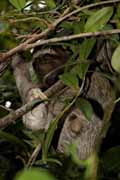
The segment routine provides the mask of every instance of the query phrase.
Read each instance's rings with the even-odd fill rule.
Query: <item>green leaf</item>
[[[73,22],[64,21],[66,22],[62,22],[60,25],[60,27],[64,29],[65,31],[69,33],[73,33],[73,31],[74,27],[75,27]]]
[[[82,79],[85,77],[85,76],[87,72],[89,67],[89,63],[87,61],[85,62],[89,56],[95,44],[96,40],[95,38],[88,38],[90,39],[85,39],[80,46],[80,53],[79,57],[80,61],[80,64],[79,64],[73,68],[74,75],[75,74],[77,74],[81,80]]]
[[[54,118],[50,124],[50,125],[47,131],[45,139],[43,144],[42,151],[42,159],[43,163],[46,163],[48,159],[47,157],[48,153],[48,151],[50,147],[54,133],[55,131],[59,120],[62,116],[62,111],[59,115]]]
[[[25,170],[20,173],[19,172],[15,178],[15,180],[41,180],[39,179],[44,180],[57,180],[46,170],[45,170],[38,168],[40,169],[34,168],[33,168],[29,170]]]
[[[89,102],[88,100],[82,98],[78,98],[78,101],[77,99],[75,106],[76,104],[76,107],[80,109],[83,113],[87,119],[87,120],[91,120],[92,114],[93,114],[93,110],[92,106]]]
[[[74,89],[74,90],[78,90],[79,88],[79,84],[77,76],[73,73],[69,72],[65,73],[64,74],[60,76],[60,78],[64,83],[66,85]]]
[[[88,70],[89,66],[89,64],[87,63],[80,63],[79,65],[75,66],[75,70],[77,75],[78,75],[80,79],[84,79],[85,76]]]
[[[27,0],[9,0],[9,1],[14,7],[20,11],[25,7],[26,1]]]
[[[111,17],[113,13],[113,7],[105,7],[99,10],[89,17],[85,25],[85,32],[93,32],[103,29],[103,28],[107,22],[108,22]]]
[[[84,18],[82,19],[78,22],[74,21],[73,23],[72,30],[73,28],[73,32],[74,34],[83,33],[84,32],[84,28],[85,22]]]
[[[116,15],[119,19],[120,17],[120,4],[118,4],[116,8],[117,8],[115,16]]]
[[[50,145],[55,131],[59,118],[60,117],[56,117],[50,124],[49,128],[48,128],[45,139],[43,144],[42,151],[42,160],[45,164],[47,161],[47,156]]]
[[[47,158],[46,161],[49,162],[54,163],[60,166],[62,166],[62,164],[58,159],[52,158]]]
[[[112,171],[113,172],[119,172],[120,170],[120,146],[111,148],[106,152],[105,152],[102,158],[103,162],[103,166],[106,171],[108,172]]]
[[[29,140],[24,140],[26,143],[35,148],[36,148],[36,146],[40,143],[42,143],[44,139],[45,133],[43,130],[34,131],[24,130],[24,135],[25,133],[26,137],[28,137]]]
[[[90,39],[85,39],[82,43],[80,47],[80,56],[79,57],[81,61],[83,60],[87,60],[87,59],[91,52],[96,42],[96,39],[94,38],[88,38]]]
[[[46,3],[49,8],[52,9],[56,7],[55,1],[53,0],[45,0]]]
[[[120,44],[115,50],[112,56],[112,58],[111,63],[113,68],[116,72],[120,73]]]

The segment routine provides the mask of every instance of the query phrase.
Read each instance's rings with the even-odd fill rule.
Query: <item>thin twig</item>
[[[2,105],[0,105],[0,109],[1,108],[7,111],[7,112],[11,112],[13,110]]]
[[[32,37],[19,45],[5,53],[1,53],[0,56],[0,62],[2,62],[13,55],[17,53],[17,52],[24,51],[25,48],[27,44],[37,41],[39,39],[43,38],[48,35],[52,30],[53,32],[58,24],[60,22],[58,20],[56,20],[53,24],[49,25],[49,28],[45,29],[44,31],[39,34],[37,34]],[[63,16],[59,17],[61,18]],[[57,21],[59,22],[57,23]]]
[[[9,21],[11,24],[16,23],[30,21],[35,20],[43,23],[48,26],[50,25],[47,21],[41,18],[35,17],[27,17],[29,18],[17,19],[10,19]]]
[[[26,168],[30,168],[34,163],[41,149],[41,143],[39,143],[34,150],[28,161],[28,164],[27,162]]]
[[[32,48],[36,48],[35,47],[48,44],[61,42],[64,41],[68,41],[77,39],[82,38],[89,37],[104,36],[109,35],[116,34],[120,33],[120,29],[115,29],[111,30],[101,31],[93,32],[89,32],[83,33],[72,35],[60,37],[53,38],[45,40],[41,40],[37,42],[30,44],[28,44],[25,48],[25,50]]]
[[[111,1],[106,1],[95,3],[81,7],[76,10],[73,11],[65,15],[66,16],[61,15],[59,19],[58,18],[55,22],[54,21],[52,25],[51,23],[51,26],[39,34],[35,35],[37,36],[32,37],[24,42],[25,43],[22,43],[16,47],[12,49],[5,53],[0,54],[0,62],[4,61],[5,60],[13,55],[18,52],[23,51],[24,51],[27,45],[36,41],[48,35],[50,32],[55,30],[55,29],[58,25],[59,24],[63,21],[71,16],[76,14],[86,9],[97,7],[99,6],[112,4],[120,2],[120,0],[109,0]]]
[[[81,11],[85,11],[84,10],[96,7],[106,5],[108,5],[120,2],[120,0],[107,0],[109,1],[104,1],[95,3],[81,7],[67,14],[62,18],[59,19],[60,22],[59,23],[64,20],[69,18],[69,17],[78,13]]]
[[[55,29],[58,24],[59,24],[63,21],[71,16],[76,14],[79,13],[79,12],[84,10],[87,9],[93,8],[98,6],[107,5],[120,2],[120,0],[109,0],[111,1],[106,1],[95,3],[81,7],[76,10],[73,11],[67,14],[66,15],[66,11],[70,12],[68,11],[71,9],[67,8],[69,10],[65,10],[62,15],[61,15],[59,19],[58,19],[54,22],[52,23],[50,28],[46,29],[47,30],[50,32],[50,31]],[[42,33],[44,34],[44,32],[41,33],[39,34],[34,38],[32,40],[32,38],[25,42],[27,43],[27,44],[35,41],[40,39],[42,34],[42,38],[43,37]]]
[[[29,34],[25,35],[15,34],[16,39],[21,39],[25,38],[28,39],[37,35],[36,33],[32,34]]]

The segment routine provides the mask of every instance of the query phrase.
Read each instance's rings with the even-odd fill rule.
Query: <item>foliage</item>
[[[15,180],[31,180],[29,179],[33,180],[32,179],[38,180],[40,179],[49,180],[55,180],[55,178],[51,175],[50,174],[50,173],[46,171],[41,169],[36,169],[34,168],[30,170],[26,170],[22,172],[20,173],[22,174],[18,173],[20,174],[16,176]]]
[[[114,52],[112,56],[112,62],[111,60],[112,66],[114,69],[115,71],[116,69],[116,72],[120,73],[120,59],[119,61],[120,53],[120,46],[118,46]]]
[[[9,1],[16,9],[21,10],[23,9],[26,3],[26,1],[24,0],[9,0]]]
[[[90,103],[89,104],[89,100],[88,102],[87,100],[82,98],[78,98],[76,102],[76,107],[80,109],[81,109],[81,110],[85,116],[87,120],[91,120],[92,115],[93,113],[93,109]]]
[[[45,44],[41,47],[28,48],[24,47],[24,50],[20,51],[26,62],[32,62],[33,53],[38,48],[45,50],[47,48],[51,49],[55,47],[64,49],[67,53],[68,61],[64,64],[62,64],[63,72],[59,75],[59,79],[67,86],[73,89],[77,95],[80,85],[86,80],[86,76],[97,70],[101,75],[112,76],[112,79],[119,83],[120,65],[120,41],[119,34],[112,34],[108,36],[101,33],[108,30],[115,31],[113,30],[120,27],[120,3],[109,3],[105,5],[95,6],[94,4],[93,8],[85,8],[77,13],[57,24],[54,30],[53,26],[58,19],[61,18],[70,11],[77,10],[81,7],[92,5],[92,3],[102,3],[102,0],[87,0],[79,1],[73,0],[69,1],[49,0],[42,1],[38,0],[29,1],[25,0],[5,0],[0,2],[0,59],[2,53],[6,53],[11,49],[17,47],[22,43],[27,41],[33,35],[42,32],[44,32],[51,28],[50,32],[46,35],[42,37],[46,39],[67,37],[71,35],[91,33],[91,37],[85,37],[64,41],[57,41],[49,44]],[[55,139],[56,127],[59,126],[59,121],[67,111],[65,110],[58,116],[57,116],[51,124],[47,132],[40,131],[34,132],[25,129],[22,124],[20,118],[18,122],[0,131],[0,158],[2,161],[0,168],[0,179],[8,178],[10,171],[9,169],[12,168],[13,173],[11,179],[15,176],[15,180],[40,179],[48,180],[55,179],[62,179],[66,180],[71,179],[77,179],[85,180],[90,179],[94,166],[98,167],[98,175],[97,179],[119,179],[120,165],[119,154],[120,156],[119,142],[114,143],[116,131],[116,128],[120,129],[119,115],[115,119],[117,122],[111,131],[110,128],[108,135],[108,142],[111,145],[102,144],[98,156],[94,152],[88,160],[79,161],[76,151],[76,147],[74,143],[69,145],[66,151],[67,159],[56,151],[54,140]],[[0,62],[0,119],[9,113],[23,105],[17,89],[11,67],[10,67],[9,62],[2,70]],[[88,100],[84,99],[84,91],[80,98],[76,97],[68,102],[67,107],[68,108],[71,102],[75,101],[70,107],[75,103],[76,107],[81,109],[86,118],[90,121],[93,111],[92,106]],[[100,62],[96,62],[99,49],[105,43],[106,47],[109,43],[111,45],[112,57],[111,62],[104,62],[100,58]],[[38,154],[37,158],[33,162],[33,166],[38,166],[38,168],[23,171],[16,177],[16,172],[27,166],[33,152],[40,142],[42,145],[42,150]],[[8,109],[4,107],[6,101],[12,101],[12,106]],[[31,72],[32,76],[32,80],[38,83],[39,79]],[[102,34],[98,37],[94,34],[98,31]],[[73,165],[76,169],[74,169],[75,173],[70,170]],[[8,159],[8,164],[4,163],[4,159]],[[31,43],[39,43],[38,39]],[[118,112],[115,114],[120,114],[120,109],[118,106]],[[109,139],[109,136],[114,138],[113,140]],[[76,173],[77,167],[80,170]],[[51,176],[50,171],[55,175]],[[117,85],[113,81],[113,86]],[[14,167],[10,167],[11,162]],[[30,41],[27,45],[31,45]],[[109,56],[109,52],[107,52],[107,56]],[[99,166],[97,163],[99,158]]]
[[[99,10],[96,11],[98,12],[93,13],[88,19],[85,25],[85,32],[94,32],[100,30],[102,30],[111,17],[113,12],[113,8],[111,7],[105,7],[107,8],[103,8]]]

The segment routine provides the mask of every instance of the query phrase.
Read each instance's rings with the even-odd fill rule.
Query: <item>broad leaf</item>
[[[116,10],[116,14],[115,14],[119,19],[120,17],[120,4],[118,4],[116,8],[118,8]]]
[[[46,3],[49,8],[51,9],[56,7],[55,1],[53,0],[45,0]]]
[[[79,57],[81,61],[83,60],[87,60],[87,59],[91,52],[96,42],[96,39],[94,38],[88,38],[90,39],[85,39],[82,43],[80,47],[80,53]]]
[[[25,7],[26,1],[27,0],[9,0],[9,1],[14,7],[20,11]]]
[[[79,57],[80,61],[80,65],[79,63],[78,65],[74,67],[73,71],[78,75],[80,79],[83,79],[85,76],[87,72],[89,67],[89,63],[86,61],[90,54],[94,46],[96,41],[95,38],[88,38],[90,39],[85,39],[80,46],[80,53]]]
[[[112,56],[112,60],[111,63],[113,68],[116,72],[120,73],[120,44],[115,50]]]
[[[74,89],[74,90],[78,90],[79,88],[79,82],[77,77],[74,73],[68,72],[66,73],[64,73],[64,74],[60,76],[60,78],[64,83],[66,85]]]
[[[16,180],[41,180],[39,179],[44,180],[55,180],[55,178],[46,170],[45,170],[38,168],[40,169],[34,168],[33,168],[29,170],[25,170],[20,173],[19,172],[15,179]]]
[[[62,34],[63,36],[64,31],[69,34],[70,32],[70,34],[73,33],[75,27],[73,22],[64,21],[60,24],[60,28],[63,28],[64,29],[63,33],[62,31],[61,34],[59,33],[60,36]]]
[[[89,102],[88,100],[82,98],[78,98],[78,100],[76,102],[76,107],[80,109],[83,113],[87,119],[87,120],[91,120],[92,114],[93,114],[93,110],[92,106]]]
[[[73,32],[74,34],[83,33],[84,32],[85,18],[82,19],[78,22],[74,21],[76,22],[73,22],[73,26],[72,29],[73,27]]]
[[[87,63],[84,62],[82,63],[78,64],[80,65],[75,66],[75,70],[77,75],[78,75],[80,79],[84,79],[85,76],[87,72],[89,67],[89,63],[85,62]]]
[[[89,17],[85,25],[85,32],[93,32],[103,29],[103,28],[107,22],[108,22],[111,17],[113,13],[113,8],[111,7],[106,7],[104,8],[103,8],[99,10]]]

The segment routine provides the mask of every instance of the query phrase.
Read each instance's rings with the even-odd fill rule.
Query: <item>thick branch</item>
[[[12,111],[6,116],[0,119],[0,128],[4,128],[9,125],[13,123],[15,123],[16,120],[21,117],[29,111],[33,109],[35,107],[43,102],[47,101],[48,99],[41,100],[40,98],[38,99],[37,99],[27,103],[21,107],[14,111]],[[49,97],[56,93],[56,91],[58,91],[64,87],[64,83],[63,85],[62,81],[59,81],[57,82],[51,87],[44,92],[47,97]]]
[[[36,106],[41,103],[47,100],[48,99],[42,100],[40,98],[35,100],[34,100],[30,102],[29,102],[18,109],[14,111],[12,111],[6,116],[0,119],[0,128],[4,128],[9,125],[13,123],[15,123],[16,120],[21,117]]]

